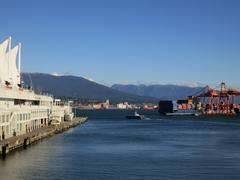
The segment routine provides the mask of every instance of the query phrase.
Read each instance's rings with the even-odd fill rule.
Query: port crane
[[[193,96],[188,97],[193,100],[196,104],[196,108],[204,114],[207,115],[217,115],[215,114],[224,115],[233,115],[239,113],[239,111],[240,107],[238,102],[239,100],[240,95],[240,91],[239,90],[227,87],[225,83],[223,81],[218,87],[214,88],[212,88],[209,86],[204,87],[201,91],[198,92]]]

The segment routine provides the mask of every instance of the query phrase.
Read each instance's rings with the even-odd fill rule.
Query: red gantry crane
[[[237,89],[228,88],[224,82],[220,84],[220,88],[214,88],[216,89],[211,88],[208,86],[204,87],[201,91],[194,96],[196,100],[198,110],[199,110],[204,114],[209,115],[220,114],[227,115],[231,115],[235,114],[239,112],[239,106],[238,99],[240,95],[240,91],[236,90]]]

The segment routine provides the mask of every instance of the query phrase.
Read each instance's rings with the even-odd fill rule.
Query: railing
[[[35,92],[36,95],[39,95],[51,97],[53,98],[54,96],[52,94],[40,92],[41,93],[37,93]]]

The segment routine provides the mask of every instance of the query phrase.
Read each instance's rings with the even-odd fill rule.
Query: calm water
[[[208,118],[198,117],[179,118],[173,117],[164,117],[158,116],[156,112],[145,111],[141,113],[147,114],[148,119],[144,120],[128,120],[124,119],[125,115],[131,113],[124,111],[82,111],[81,114],[90,116],[90,120],[82,126],[77,127],[66,132],[52,137],[33,145],[26,150],[20,150],[11,154],[4,160],[0,160],[0,179],[21,179],[25,180],[38,179],[81,179],[85,180],[102,179],[120,180],[125,179],[175,179],[214,180],[212,179],[223,180],[240,179],[240,117],[231,118],[215,117]]]

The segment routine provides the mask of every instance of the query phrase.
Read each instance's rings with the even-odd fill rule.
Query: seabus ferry
[[[43,95],[37,94],[33,91],[31,87],[26,88],[22,86],[21,77],[21,43],[17,44],[15,47],[11,48],[11,36],[4,41],[0,45],[0,141],[14,136],[21,135],[26,133],[31,132],[41,127],[50,125],[52,123],[60,123],[64,121],[71,121],[73,117],[72,109],[69,102],[65,103],[61,102],[61,100],[55,99],[49,95]]]

